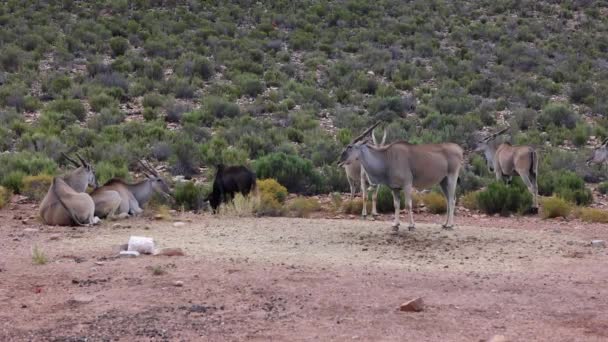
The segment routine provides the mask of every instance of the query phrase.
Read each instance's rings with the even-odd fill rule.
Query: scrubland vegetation
[[[502,1],[310,1],[305,3],[282,1],[135,1],[115,0],[89,2],[71,1],[6,1],[0,4],[0,150],[12,152],[0,155],[0,183],[3,192],[31,192],[38,198],[38,184],[68,165],[59,152],[76,150],[95,164],[99,181],[128,176],[142,158],[165,164],[171,174],[195,177],[218,163],[248,165],[256,171],[259,179],[273,178],[289,192],[304,195],[348,191],[348,184],[336,161],[343,147],[365,127],[379,119],[387,123],[388,140],[405,139],[412,143],[453,142],[472,149],[480,131],[504,125],[503,118],[513,126],[510,142],[536,146],[541,156],[539,185],[542,196],[556,196],[576,205],[588,205],[593,198],[583,182],[601,182],[606,174],[584,164],[589,137],[608,137],[608,11],[600,2]],[[489,184],[487,190],[466,197],[466,205],[492,213],[524,212],[529,204],[527,195],[518,184],[514,190],[495,183],[478,155],[462,173],[458,193],[467,194]],[[285,208],[282,191],[262,192],[256,211],[269,215],[285,214],[284,209],[304,217],[317,206],[302,200]],[[176,185],[176,207],[199,211],[208,187],[186,183]],[[378,211],[391,212],[393,198],[386,189],[380,191]],[[421,201],[435,213],[444,210],[445,203],[430,197]],[[503,195],[513,200],[496,200]]]

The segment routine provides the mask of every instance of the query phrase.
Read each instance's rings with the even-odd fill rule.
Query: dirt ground
[[[458,227],[452,231],[440,230],[441,216],[417,215],[418,230],[391,236],[389,216],[371,222],[354,219],[233,218],[186,214],[163,221],[140,218],[121,221],[118,228],[111,221],[92,228],[48,227],[36,223],[34,205],[26,204],[0,211],[0,341],[300,341],[485,341],[495,335],[503,335],[510,341],[608,341],[608,248],[588,246],[592,239],[608,240],[608,226],[532,218],[457,217]],[[161,247],[181,247],[187,255],[179,257],[143,256],[135,258],[116,258],[115,246],[126,243],[130,235],[153,237]],[[421,296],[426,304],[423,312],[400,312],[399,304]],[[36,245],[50,259],[46,265],[33,265],[31,248]],[[186,225],[174,227],[174,220],[181,220]]]

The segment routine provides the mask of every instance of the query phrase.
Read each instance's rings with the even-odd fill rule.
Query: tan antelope
[[[598,148],[594,149],[590,157],[587,161],[587,165],[595,164],[599,164],[601,169],[601,164],[608,164],[608,138],[606,138]]]
[[[149,200],[154,193],[158,193],[166,197],[171,197],[170,189],[162,177],[148,164],[143,161],[138,161],[143,168],[143,172],[147,179],[143,181],[133,184],[129,184],[123,180],[116,178],[110,180],[102,186],[94,190],[91,194],[96,206],[95,211],[99,217],[118,218],[124,218],[130,215],[137,215],[143,212],[142,208]]]
[[[350,198],[351,202],[353,200],[356,192],[357,187],[364,186],[363,181],[368,181],[367,177],[362,169],[359,161],[355,161],[348,163],[339,163],[339,166],[343,167],[345,171],[350,188],[351,193]],[[370,188],[375,187],[372,197],[372,216],[377,216],[377,199],[379,188],[379,186],[370,184]],[[382,140],[379,145],[377,141],[373,130],[371,136],[372,136],[373,144],[376,147],[382,146],[385,144],[387,135],[386,129],[385,128]]]
[[[447,199],[447,209],[446,220],[442,228],[449,229],[453,228],[453,220],[455,204],[455,192],[460,169],[463,162],[463,151],[461,147],[452,143],[413,145],[403,141],[398,141],[378,148],[368,145],[366,136],[380,123],[376,123],[349,144],[343,152],[340,158],[340,162],[353,161],[359,160],[371,183],[387,185],[392,191],[395,213],[393,228],[394,232],[398,231],[400,223],[399,219],[400,203],[400,191],[404,191],[409,210],[409,229],[413,230],[415,226],[413,217],[411,193],[413,188],[427,188],[439,183],[442,190]],[[365,187],[362,186],[364,204],[363,209],[363,215],[366,214],[366,200]]]
[[[85,192],[88,185],[95,186],[97,185],[96,177],[91,166],[78,155],[83,165],[79,164],[64,154],[64,157],[79,167],[69,174],[63,177],[55,177],[46,195],[41,203],[39,211],[40,216],[45,224],[66,226],[73,225],[89,225],[99,223],[99,218],[94,215],[94,203],[91,197]]]
[[[532,147],[523,145],[521,146],[514,146],[507,142],[497,143],[496,138],[507,131],[511,127],[507,127],[479,141],[475,150],[477,152],[483,152],[489,171],[495,173],[496,180],[506,180],[510,183],[514,175],[519,175],[533,197],[533,211],[538,212],[538,188],[537,184],[538,172],[538,156],[536,150]]]

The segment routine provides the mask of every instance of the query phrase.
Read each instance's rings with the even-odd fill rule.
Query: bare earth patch
[[[32,216],[32,208],[24,206],[0,212],[0,340],[104,341],[164,340],[171,341],[209,340],[300,341],[306,340],[369,341],[484,341],[495,335],[503,335],[510,341],[605,341],[608,337],[608,303],[606,286],[608,249],[586,246],[591,239],[608,239],[606,227],[573,222],[543,221],[532,218],[461,218],[455,231],[443,231],[438,227],[443,217],[418,215],[418,230],[391,236],[388,217],[377,221],[275,218],[221,219],[206,215],[181,215],[184,226],[174,227],[171,221],[154,221],[142,218],[123,221],[118,229],[110,221],[93,228],[44,227],[30,220],[25,225],[20,218]],[[126,243],[130,235],[152,236],[161,247],[182,247],[186,257],[159,257],[115,258],[114,246]],[[400,304],[421,296],[425,304],[423,312],[400,312]],[[50,260],[46,265],[33,265],[30,250],[36,244]]]

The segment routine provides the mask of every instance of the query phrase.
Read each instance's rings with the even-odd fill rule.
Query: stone
[[[174,225],[172,226],[177,227],[182,227],[186,225],[186,223],[185,222],[181,222],[179,221],[172,224]]]
[[[424,307],[424,303],[422,299],[423,298],[416,298],[416,299],[409,301],[400,305],[400,311],[409,312],[418,312],[423,311]]]
[[[155,244],[153,239],[148,237],[136,236],[131,236],[128,242],[128,251],[136,251],[143,254],[153,254],[155,249]]]
[[[489,339],[488,342],[507,342],[507,340],[505,336],[503,335],[495,335]]]
[[[22,231],[27,232],[39,232],[39,229],[31,228],[26,228]]]
[[[603,240],[592,240],[591,242],[591,246],[593,247],[604,248],[606,247],[606,242]]]
[[[132,257],[136,257],[140,255],[140,253],[136,251],[121,251],[118,256],[130,258]]]
[[[91,303],[94,299],[94,297],[89,295],[75,295],[74,297],[68,300],[68,304],[73,305],[81,305]]]
[[[182,249],[180,248],[163,248],[155,251],[154,255],[159,256],[183,256],[185,255]]]
[[[118,223],[114,223],[112,226],[112,229],[118,229],[122,228],[122,225]]]
[[[49,240],[53,241],[58,240],[62,237],[61,236],[60,234],[52,234],[49,238]]]
[[[174,281],[173,284],[173,286],[178,287],[182,287],[184,286],[184,282],[182,281]]]
[[[156,214],[155,216],[154,214],[154,219],[157,220],[163,220],[164,218],[164,216],[160,214]]]

